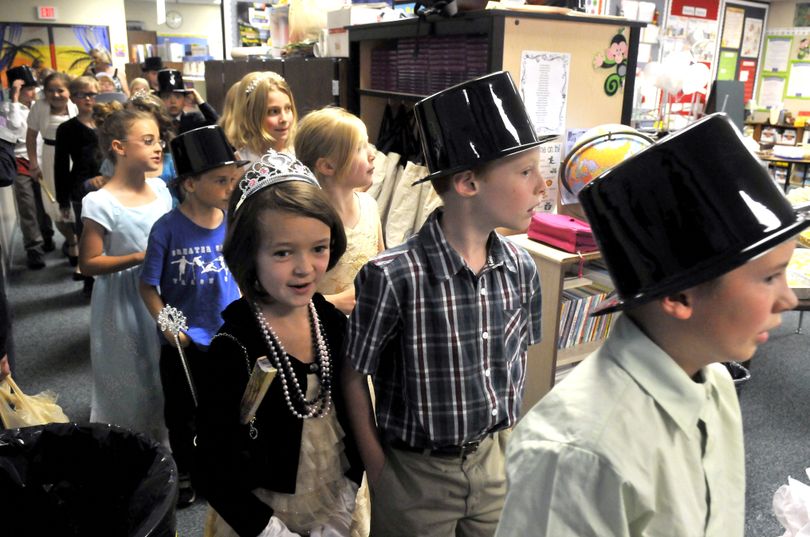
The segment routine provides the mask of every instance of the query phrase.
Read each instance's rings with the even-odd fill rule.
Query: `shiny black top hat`
[[[21,66],[15,67],[7,70],[6,73],[8,83],[8,87],[11,87],[14,81],[19,79],[23,81],[23,87],[30,86],[38,86],[38,83],[31,68],[25,64]]]
[[[209,125],[188,131],[172,139],[170,143],[170,148],[174,161],[177,179],[182,179],[189,176],[195,176],[218,167],[233,164],[240,167],[249,162],[244,160],[237,160],[231,147],[222,129],[215,125]]]
[[[423,151],[430,175],[414,184],[466,170],[538,145],[555,137],[553,136],[538,137],[525,109],[524,104],[509,73],[503,71],[488,75],[451,87],[419,101],[414,108]]]
[[[144,63],[141,65],[142,71],[159,71],[165,69],[163,62],[161,57],[157,56],[153,56],[145,58]]]
[[[582,188],[579,197],[616,287],[616,295],[601,303],[594,312],[600,314],[636,306],[714,279],[732,270],[790,238],[810,224],[796,213],[766,170],[745,146],[738,131],[725,114],[713,114],[643,150],[604,173]]]
[[[159,94],[167,93],[171,92],[186,93],[188,92],[184,85],[181,72],[175,69],[164,69],[159,71],[157,75],[158,91]]]

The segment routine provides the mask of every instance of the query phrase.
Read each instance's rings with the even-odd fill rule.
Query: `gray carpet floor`
[[[810,316],[806,315],[804,333],[795,334],[799,313],[789,312],[783,316],[783,325],[771,334],[771,340],[759,350],[751,365],[752,378],[741,389],[740,398],[744,420],[747,468],[746,537],[778,537],[784,532],[772,514],[772,495],[790,476],[808,482],[803,470],[810,465]],[[18,233],[15,239],[7,291],[12,312],[16,363],[13,374],[21,388],[32,395],[47,388],[59,394],[59,402],[71,420],[82,422],[89,419],[91,384],[89,348],[89,301],[81,295],[81,283],[71,280],[72,269],[58,250],[47,256],[47,267],[39,271],[27,271]],[[206,508],[205,501],[199,501],[191,507],[177,512],[178,535],[182,537],[201,536]]]

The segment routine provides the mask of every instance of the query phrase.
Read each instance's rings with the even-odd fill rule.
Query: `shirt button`
[[[483,296],[486,295],[486,288],[482,287],[479,291],[479,294]]]
[[[489,377],[490,375],[490,369],[488,368],[486,369],[485,369],[484,373],[486,377]]]
[[[482,338],[485,340],[487,340],[489,336],[488,332],[486,331],[485,330],[482,334]]]
[[[497,414],[497,409],[492,409],[491,411],[491,415],[494,416],[498,415]]]

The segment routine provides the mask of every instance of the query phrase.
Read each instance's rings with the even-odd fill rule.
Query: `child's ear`
[[[315,166],[315,172],[320,175],[330,177],[334,175],[336,171],[336,169],[331,160],[325,157],[321,157],[316,160]]]
[[[117,154],[121,156],[125,156],[125,147],[123,142],[119,140],[113,140],[111,143],[111,147],[113,151]]]
[[[454,174],[451,180],[453,187],[458,194],[463,197],[470,197],[475,196],[478,192],[478,179],[470,169]]]
[[[693,313],[693,298],[688,291],[684,291],[663,297],[659,301],[662,310],[667,314],[678,320],[685,320],[690,318]]]
[[[196,182],[193,177],[190,176],[183,179],[181,183],[183,189],[187,192],[194,192],[196,188]]]

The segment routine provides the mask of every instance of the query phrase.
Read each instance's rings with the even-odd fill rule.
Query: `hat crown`
[[[786,240],[810,224],[796,213],[765,169],[745,146],[739,133],[725,114],[713,114],[641,151],[598,177],[583,187],[579,197],[614,282],[620,301],[602,312],[644,303],[716,278]]]
[[[446,175],[474,167],[542,143],[546,139],[538,139],[523,102],[509,72],[500,71],[451,87],[424,99],[416,104],[414,109],[425,159],[432,178]]]
[[[38,83],[32,69],[26,65],[22,65],[7,70],[6,73],[8,84],[10,88],[15,80],[23,80],[23,86],[37,86]]]
[[[170,148],[178,178],[197,175],[218,167],[230,164],[242,164],[237,161],[233,151],[224,133],[220,127],[215,125],[209,125],[188,131],[171,139]]]
[[[142,68],[143,71],[159,71],[165,68],[162,61],[162,58],[158,56],[154,56],[145,58]]]
[[[160,93],[167,92],[186,92],[181,71],[174,69],[164,69],[157,72],[157,80]]]

